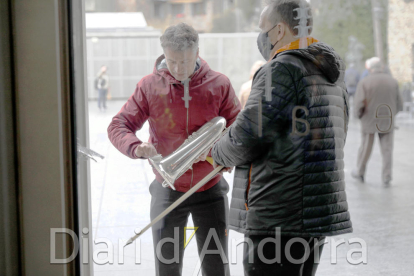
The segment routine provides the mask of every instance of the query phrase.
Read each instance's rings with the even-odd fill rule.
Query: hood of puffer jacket
[[[341,64],[339,55],[335,52],[333,48],[326,44],[321,42],[316,43],[312,44],[306,49],[302,49],[290,50],[282,52],[275,56],[275,58],[284,55],[293,55],[300,56],[307,59],[312,61],[324,74],[330,82],[334,83],[338,80],[340,76]]]
[[[167,80],[170,84],[181,84],[181,82],[175,79],[171,74],[168,69],[164,60],[166,56],[162,55],[156,60],[154,68],[153,73],[162,77]],[[195,71],[191,77],[191,79],[190,83],[199,83],[206,75],[209,72],[210,68],[206,61],[199,57],[197,59]]]

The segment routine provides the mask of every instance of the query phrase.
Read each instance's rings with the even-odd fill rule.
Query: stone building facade
[[[227,10],[233,7],[237,0],[85,0],[85,8],[87,12],[143,12],[148,25],[158,29],[163,30],[169,26],[181,22],[185,22],[193,26],[199,33],[209,32],[212,26],[212,22],[215,16],[222,14]]]
[[[163,30],[172,25],[182,22],[184,22],[194,27],[197,31],[202,33],[210,30],[214,14],[221,12],[224,5],[216,5],[215,1],[199,0],[168,0],[164,1],[156,0],[153,2],[152,13],[147,14],[149,24],[159,29]],[[223,2],[227,4],[227,1]]]
[[[414,0],[389,0],[389,13],[388,36],[388,57],[390,69],[393,75],[400,83],[413,82],[414,80]]]

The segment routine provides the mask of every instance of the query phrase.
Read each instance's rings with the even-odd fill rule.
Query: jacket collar
[[[273,57],[269,60],[269,61],[273,59],[277,55],[282,52],[289,50],[295,50],[300,49],[300,43],[302,39],[302,38],[298,39],[297,40],[290,43],[277,50]],[[306,46],[310,46],[311,44],[319,42],[318,40],[312,37],[309,36],[303,39],[306,39]]]

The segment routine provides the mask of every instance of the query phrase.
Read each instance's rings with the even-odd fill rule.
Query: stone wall
[[[390,68],[393,75],[400,83],[414,81],[414,69],[413,71],[414,63],[414,1],[400,0],[389,0],[389,11],[388,42],[389,50],[388,55]]]

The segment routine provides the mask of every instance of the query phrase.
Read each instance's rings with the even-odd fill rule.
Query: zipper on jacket
[[[189,108],[187,108],[187,122],[186,127],[187,135],[187,139],[189,136],[188,126],[189,120]],[[191,167],[192,177],[191,175],[190,189],[192,188],[194,173],[193,167]]]
[[[191,79],[187,79],[181,83],[184,85],[184,98],[182,98],[185,102],[185,107],[187,110],[186,114],[187,114],[186,122],[186,126],[187,138],[190,136],[189,133],[189,101],[192,99],[189,94],[189,83]],[[193,182],[194,172],[193,168],[191,168],[192,176],[191,175],[190,189],[191,189]]]
[[[190,189],[192,188],[193,179],[194,175],[194,171],[193,168],[191,168],[192,176],[191,175]]]
[[[186,125],[187,139],[189,136],[189,132],[188,128],[189,120],[189,111],[187,107],[187,116]]]
[[[248,205],[248,194],[250,189],[251,183],[251,178],[252,168],[252,164],[249,171],[248,181],[248,185],[246,191],[246,198],[245,203],[246,211],[248,211],[249,210]]]
[[[188,128],[189,122],[189,101],[192,99],[189,94],[189,85],[190,79],[186,79],[186,80],[181,82],[184,86],[184,97],[181,99],[183,99],[185,103],[185,107],[187,110],[186,126],[187,138],[189,137],[189,132]]]

